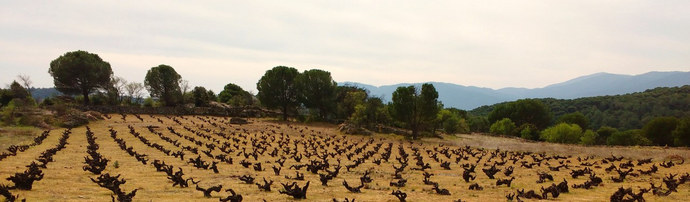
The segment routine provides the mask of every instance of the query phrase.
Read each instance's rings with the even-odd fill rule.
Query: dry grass
[[[0,127],[0,149],[5,149],[12,145],[24,144],[28,144],[32,142],[33,138],[40,134],[41,130],[36,128],[30,127]]]
[[[654,163],[660,163],[662,159],[670,155],[679,155],[688,159],[689,151],[680,149],[587,147],[541,143],[521,142],[510,139],[473,135],[463,135],[442,139],[428,139],[411,143],[397,136],[378,134],[371,137],[361,136],[344,136],[339,134],[332,125],[309,125],[277,122],[253,119],[251,124],[225,126],[232,132],[254,135],[264,133],[283,133],[295,140],[303,140],[299,130],[308,138],[313,134],[317,136],[330,136],[351,142],[364,141],[374,137],[375,142],[394,143],[391,161],[376,165],[370,160],[349,172],[343,167],[339,176],[326,187],[320,185],[319,178],[303,169],[298,172],[305,174],[306,181],[297,181],[300,186],[311,180],[307,201],[331,201],[332,197],[342,201],[345,197],[359,201],[381,201],[394,202],[398,200],[389,193],[396,189],[388,186],[394,172],[393,165],[400,166],[395,160],[398,145],[402,144],[411,155],[410,145],[419,147],[425,162],[431,163],[433,176],[431,180],[439,183],[442,188],[449,189],[452,195],[448,196],[437,195],[431,191],[431,186],[423,184],[421,171],[412,171],[415,162],[410,156],[410,166],[402,174],[408,181],[407,186],[399,189],[409,194],[407,201],[452,201],[458,199],[465,201],[505,201],[504,195],[514,192],[518,189],[537,190],[552,183],[535,184],[537,171],[550,172],[558,182],[567,179],[570,185],[583,183],[586,178],[572,179],[566,170],[554,172],[544,166],[532,169],[521,168],[517,164],[513,176],[517,178],[511,187],[495,186],[495,180],[488,179],[480,170],[486,158],[478,164],[475,182],[484,187],[483,191],[466,190],[470,183],[462,181],[460,165],[451,163],[452,170],[444,170],[423,151],[443,143],[452,149],[466,145],[491,149],[498,148],[502,150],[544,152],[551,154],[572,155],[569,159],[574,168],[580,167],[576,156],[597,156],[590,163],[612,155],[626,157],[631,159],[654,158]],[[154,116],[163,120],[163,125],[147,115],[142,116],[143,122],[129,114],[124,122],[119,115],[112,115],[112,119],[96,122],[89,124],[100,145],[100,153],[112,161],[104,172],[112,174],[121,174],[128,182],[121,187],[126,191],[139,189],[134,201],[217,201],[227,193],[214,193],[214,198],[204,198],[202,193],[192,188],[173,187],[164,173],[156,172],[152,165],[143,165],[118,148],[116,144],[109,135],[108,127],[113,127],[124,140],[138,152],[148,154],[151,160],[158,159],[176,167],[181,167],[187,176],[201,181],[200,186],[205,187],[222,184],[224,189],[231,188],[243,195],[245,201],[297,201],[277,192],[281,187],[280,183],[294,182],[283,175],[295,176],[295,169],[288,169],[290,165],[300,164],[291,159],[287,160],[280,176],[275,176],[270,168],[276,159],[267,155],[260,156],[259,160],[267,170],[259,172],[243,167],[237,163],[245,157],[235,155],[237,151],[231,154],[235,163],[231,165],[223,163],[219,164],[220,173],[216,174],[209,170],[196,169],[177,158],[171,157],[145,145],[128,133],[127,125],[131,125],[146,138],[174,151],[180,149],[160,139],[145,128],[149,125],[161,126],[159,131],[174,139],[179,139],[183,146],[197,146],[192,143],[171,134],[164,128],[169,126],[186,136],[196,135],[183,129],[183,125],[197,130],[203,122],[190,116],[181,126],[162,116]],[[66,148],[55,155],[55,161],[49,164],[43,180],[34,183],[34,189],[30,191],[12,191],[28,201],[109,201],[111,192],[91,182],[88,178],[97,176],[81,169],[87,145],[84,127],[74,128]],[[690,171],[690,162],[668,169],[660,167],[660,172],[651,176],[630,177],[623,183],[614,183],[608,178],[617,174],[607,173],[601,168],[593,168],[604,180],[604,185],[591,190],[571,189],[571,193],[563,194],[555,201],[607,201],[612,193],[619,187],[648,188],[650,180],[659,185],[662,177],[670,173],[684,173]],[[17,172],[22,172],[29,163],[47,149],[54,147],[63,130],[54,130],[44,143],[0,162],[0,177],[5,178]],[[359,178],[366,169],[372,169],[374,181],[358,194],[349,193],[341,184],[344,179],[353,184],[358,184]],[[246,174],[254,176],[259,180],[264,177],[275,182],[270,193],[259,191],[255,185],[243,184],[237,177]],[[666,197],[657,197],[649,193],[644,196],[648,201],[683,201],[690,197],[690,185],[680,185],[679,191]],[[203,123],[204,127],[218,132],[220,128]],[[335,156],[341,159],[343,165],[353,164],[347,158]],[[646,170],[651,166],[648,164],[634,168]],[[474,163],[475,158],[460,163]],[[502,173],[498,173],[496,178],[505,178]],[[119,168],[111,166],[117,160]],[[306,163],[310,159],[304,158],[301,163]],[[195,157],[188,152],[186,158]],[[201,138],[196,138],[207,143],[211,142]],[[211,160],[202,154],[206,162]],[[335,159],[330,159],[331,164],[335,164]],[[215,156],[221,152],[215,149]],[[558,164],[553,159],[550,164]],[[8,180],[1,184],[11,184]],[[239,148],[245,147],[252,148],[250,144]]]

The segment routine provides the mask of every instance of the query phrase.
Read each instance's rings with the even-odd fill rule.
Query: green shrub
[[[146,107],[152,107],[154,106],[154,102],[152,98],[150,97],[146,98],[145,98],[143,102],[143,106]]]
[[[541,134],[541,138],[547,142],[560,143],[568,143],[572,144],[580,142],[580,138],[582,135],[582,129],[576,124],[559,123],[561,124],[547,128]]]
[[[680,123],[677,127],[673,132],[674,144],[676,146],[690,146],[690,118],[684,118],[686,119],[682,119]]]
[[[597,133],[591,130],[587,130],[582,136],[580,139],[580,144],[587,145],[595,145],[598,137],[597,138],[598,134]]]
[[[651,145],[652,143],[651,141],[643,136],[641,130],[627,130],[629,131],[618,132],[611,135],[607,140],[607,144],[610,145],[626,146],[643,145]]]
[[[499,121],[498,121],[491,125],[490,129],[490,133],[492,134],[501,135],[511,135],[516,127],[514,123],[508,118],[504,118]]]
[[[527,123],[522,125],[516,129],[516,133],[520,135],[521,138],[531,140],[539,140],[539,132],[538,128],[535,125]]]

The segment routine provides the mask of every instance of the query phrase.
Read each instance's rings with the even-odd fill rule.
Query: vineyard
[[[245,123],[228,117],[141,115],[110,114],[103,120],[91,123],[86,127],[46,131],[27,142],[15,143],[0,155],[0,190],[6,201],[140,201],[299,201],[429,201],[533,201],[542,200],[565,201],[680,201],[690,199],[690,162],[686,164],[687,150],[673,150],[683,155],[669,154],[664,156],[634,158],[608,155],[578,155],[543,153],[533,148],[503,150],[497,149],[484,149],[476,145],[466,146],[462,138],[428,141],[410,141],[389,135],[357,136],[345,136],[336,131],[335,127],[277,122],[252,118]]]

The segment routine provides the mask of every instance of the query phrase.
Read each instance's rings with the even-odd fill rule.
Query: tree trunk
[[[284,104],[283,107],[282,112],[283,110],[283,120],[287,122],[288,120],[287,111],[287,107],[288,109],[287,105]]]
[[[90,104],[89,94],[89,90],[87,89],[82,89],[82,94],[84,98],[84,100],[83,98],[84,102],[83,105],[85,105],[85,106]]]

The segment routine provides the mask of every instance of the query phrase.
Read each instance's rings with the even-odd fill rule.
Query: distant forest
[[[547,105],[551,110],[553,114],[553,118],[552,123],[556,123],[563,115],[580,111],[589,121],[589,129],[597,129],[603,126],[609,126],[621,130],[638,129],[642,128],[648,122],[655,118],[667,116],[671,116],[680,118],[685,117],[690,117],[690,86],[686,85],[681,87],[663,87],[647,90],[643,92],[620,95],[591,97],[572,99],[558,99],[548,98],[536,99]],[[483,106],[469,111],[470,114],[476,116],[487,116],[497,106],[506,102],[487,106]]]

